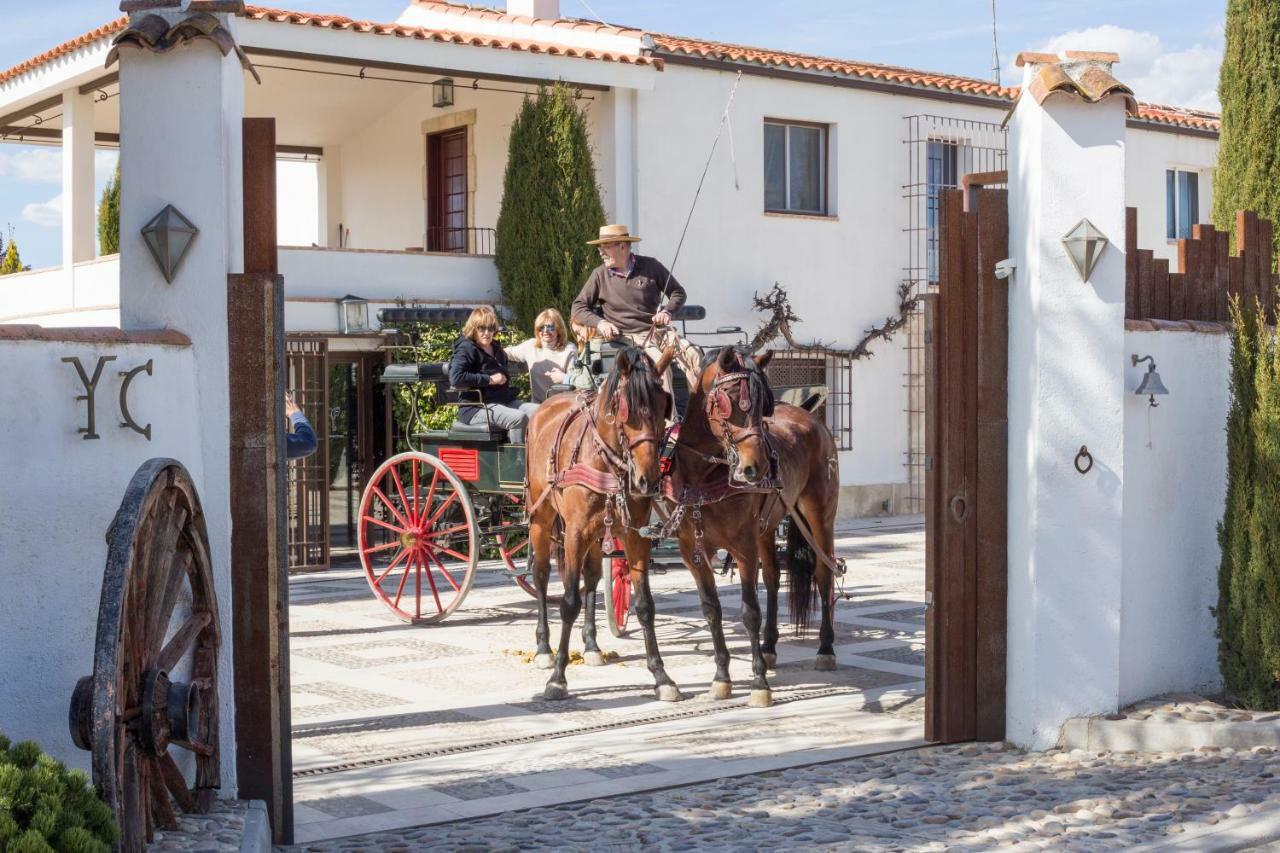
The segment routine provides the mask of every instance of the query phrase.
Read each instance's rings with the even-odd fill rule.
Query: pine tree
[[[1217,229],[1233,230],[1236,210],[1251,210],[1274,222],[1280,222],[1280,150],[1275,143],[1280,134],[1280,4],[1272,0],[1228,0],[1224,54],[1220,75],[1219,88],[1222,116],[1218,158],[1213,190],[1213,218]],[[1276,240],[1280,242],[1280,229],[1276,230]]]
[[[538,312],[553,306],[568,318],[571,302],[599,260],[587,241],[595,238],[604,218],[592,157],[586,113],[577,106],[572,90],[559,82],[549,90],[541,88],[536,98],[526,98],[511,129],[502,203],[496,231],[496,262],[503,294],[520,328],[530,330]]]
[[[1233,298],[1230,306],[1233,328],[1230,374],[1231,402],[1227,419],[1227,479],[1224,515],[1217,529],[1221,553],[1218,603],[1214,611],[1216,617],[1220,667],[1227,692],[1233,696],[1248,692],[1249,668],[1243,623],[1252,600],[1248,592],[1248,578],[1251,549],[1251,524],[1254,490],[1254,418],[1257,407],[1258,358],[1261,341],[1257,308],[1242,306],[1237,298]]]
[[[120,165],[118,159],[113,175],[105,187],[99,203],[97,228],[101,255],[118,254],[120,243],[119,237],[120,225]]]
[[[0,257],[0,275],[6,275],[23,271],[23,267],[16,241],[11,231],[7,247],[2,259]]]

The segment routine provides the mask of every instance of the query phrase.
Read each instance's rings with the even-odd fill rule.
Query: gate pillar
[[[1125,147],[1126,107],[1132,104],[1132,93],[1110,75],[1114,54],[1068,52],[1065,56],[1020,53],[1017,63],[1024,68],[1023,92],[1009,119],[1009,248],[1016,267],[1009,288],[1008,407],[1008,531],[1007,738],[1035,749],[1055,744],[1061,724],[1070,717],[1116,710],[1120,677],[1121,521],[1123,486]],[[1083,281],[1063,238],[1085,220],[1110,241]]]

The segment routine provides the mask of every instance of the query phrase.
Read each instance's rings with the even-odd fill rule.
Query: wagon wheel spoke
[[[121,771],[119,777],[120,787],[118,791],[118,820],[123,837],[142,840],[146,838],[148,820],[144,812],[144,793],[141,786],[141,771],[138,765],[138,754],[130,736],[126,734],[122,739]]]
[[[171,493],[171,499],[163,505],[157,515],[158,534],[149,551],[141,576],[145,579],[146,603],[143,613],[144,623],[149,626],[145,645],[150,659],[162,642],[181,582],[185,577],[185,570],[181,572],[175,571],[174,555],[179,543],[179,536],[188,516],[185,508],[172,505],[176,499],[176,493]]]
[[[371,484],[370,487],[375,495],[379,498],[401,524],[405,528],[411,528],[413,525],[400,513],[377,485]]]
[[[206,757],[212,757],[214,754],[214,748],[209,744],[198,741],[187,741],[173,740],[170,744],[179,746],[199,756]]]
[[[458,552],[440,545],[433,544],[431,547],[434,551],[445,553],[464,563],[469,562],[469,557]]]
[[[408,513],[410,518],[414,516],[401,481],[396,470],[396,466],[389,467],[389,472],[392,478],[405,513]]]
[[[379,526],[399,534],[407,532],[404,528],[400,528],[369,515],[363,515],[362,520]]]
[[[410,459],[411,476],[411,486],[413,497],[411,512],[415,522],[419,517],[419,488],[418,465],[416,460]]]
[[[434,560],[440,571],[456,592],[460,590],[459,585],[449,573],[439,558],[435,554],[428,551],[428,556],[430,560]]]
[[[184,812],[193,812],[196,808],[196,803],[184,776],[178,767],[172,755],[167,752],[160,756],[156,763],[161,777],[166,788]]]
[[[375,580],[375,584],[380,584],[397,566],[403,559],[409,555],[409,551],[401,550],[400,552],[387,568]],[[399,545],[398,541],[396,544]]]
[[[399,584],[394,601],[394,606],[398,608],[403,592],[404,588],[409,576],[409,573],[414,566],[416,559],[415,555],[410,557],[405,566],[405,570]]]
[[[153,812],[156,825],[163,829],[171,830],[178,828],[178,822],[171,803],[166,781],[159,770],[157,760],[148,760],[148,771],[150,794],[150,804]]]
[[[370,554],[385,551],[394,548],[400,547],[400,543],[398,539],[381,545],[368,547],[361,550],[363,554]]]
[[[437,468],[433,468],[433,472],[427,495],[420,512],[416,520],[420,522],[426,513],[430,511],[431,506],[440,476],[440,470]],[[416,459],[412,461],[415,466],[421,463]]]
[[[461,531],[469,529],[469,525],[464,523],[440,530],[431,531],[427,536],[431,540]]]
[[[204,609],[191,614],[180,628],[166,644],[156,660],[156,668],[166,672],[171,671],[190,649],[201,631],[212,621],[212,614]]]
[[[445,510],[457,499],[457,491],[450,493],[447,499],[445,499],[441,505],[432,515],[427,524],[434,524]]]
[[[157,596],[155,609],[150,611],[147,616],[151,626],[151,634],[147,643],[149,650],[157,650],[164,638],[164,632],[168,627],[183,582],[186,578],[193,559],[191,552],[185,550],[178,560],[169,564],[169,574],[162,579],[163,587],[159,596]],[[185,520],[186,514],[184,510],[178,514]]]
[[[440,600],[438,590],[428,563],[426,566],[426,574],[437,609],[437,613],[442,613],[444,609]],[[420,560],[420,572],[422,564]],[[420,608],[418,614],[420,617]]]

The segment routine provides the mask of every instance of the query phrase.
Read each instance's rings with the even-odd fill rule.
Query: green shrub
[[[118,253],[120,249],[120,167],[118,159],[114,173],[105,187],[99,203],[97,226],[98,231],[100,254],[105,255]]]
[[[14,273],[22,272],[24,268],[16,242],[11,231],[9,238],[7,247],[0,259],[0,275],[6,275]]]
[[[0,734],[0,849],[14,853],[44,853],[55,850],[76,853],[108,853],[118,836],[111,810],[96,796],[85,773],[69,770],[61,763],[41,752],[37,744],[29,741],[11,745],[7,738]]]

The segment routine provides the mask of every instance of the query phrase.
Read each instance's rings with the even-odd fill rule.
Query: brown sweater
[[[659,310],[664,294],[667,298],[665,310],[673,313],[685,303],[686,292],[659,261],[650,257],[635,255],[633,268],[627,279],[611,274],[603,263],[593,271],[573,303],[572,310],[573,319],[583,325],[595,328],[603,318],[625,333],[645,333],[652,324],[652,317]]]

